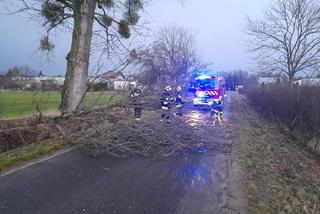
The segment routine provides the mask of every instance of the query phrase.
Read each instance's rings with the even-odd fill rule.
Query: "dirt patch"
[[[307,147],[317,154],[320,155],[320,138],[314,138],[312,139],[308,142]]]
[[[246,171],[244,165],[241,161],[239,155],[239,150],[238,145],[239,144],[233,143],[230,162],[229,171],[228,188],[229,186],[228,193],[228,207],[231,213],[245,214],[248,213],[248,192],[246,186]]]
[[[0,152],[4,152],[18,147],[41,141],[41,140],[51,138],[55,138],[60,136],[60,132],[56,125],[52,123],[47,123],[43,124],[40,124],[32,126],[28,126],[13,128],[2,130],[0,132]]]
[[[238,145],[241,161],[244,165],[247,173],[245,178],[248,191],[248,213],[320,213],[320,164],[316,156],[307,151],[304,147],[291,140],[287,135],[280,131],[278,126],[260,118],[248,105],[244,97],[238,95],[233,102],[234,120],[234,127],[238,134],[236,141]]]
[[[25,127],[29,126],[33,126],[39,124],[39,122],[37,118],[33,117],[32,118],[14,119],[12,119],[0,120],[0,130],[8,129],[12,128],[21,127],[25,126]]]

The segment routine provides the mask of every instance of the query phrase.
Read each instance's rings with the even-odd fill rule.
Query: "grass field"
[[[25,117],[30,116],[35,113],[37,113],[36,108],[36,103],[39,103],[39,106],[42,112],[46,113],[51,112],[57,112],[59,105],[61,101],[61,94],[58,92],[0,92],[0,119],[13,118]],[[113,97],[110,102],[110,97],[114,95],[114,92],[102,92],[104,93],[96,92],[88,92],[84,100],[84,105],[89,106],[100,107],[106,105],[113,104],[119,100],[120,96],[118,95]]]

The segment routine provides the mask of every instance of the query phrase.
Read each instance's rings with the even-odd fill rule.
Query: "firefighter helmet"
[[[165,91],[171,91],[171,89],[172,91],[171,86],[170,87],[169,85],[165,87]]]
[[[137,86],[137,82],[133,81],[128,84],[131,86],[136,87]]]

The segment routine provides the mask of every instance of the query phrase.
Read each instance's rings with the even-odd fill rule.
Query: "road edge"
[[[42,156],[42,157],[31,160],[20,164],[20,165],[12,167],[11,169],[5,170],[1,172],[0,173],[0,178],[11,174],[21,170],[37,164],[46,161],[64,154],[72,151],[76,149],[78,147],[74,146],[73,146],[66,149],[62,149],[50,154]]]

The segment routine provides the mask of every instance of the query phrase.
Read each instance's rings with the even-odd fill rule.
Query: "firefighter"
[[[216,124],[217,121],[221,127],[222,125],[222,115],[223,111],[221,106],[213,106],[211,110],[211,117],[213,120],[213,126],[217,125]]]
[[[172,107],[172,103],[174,99],[172,95],[172,90],[171,86],[167,85],[164,89],[164,90],[161,96],[161,108],[163,112],[161,116],[161,121],[166,120],[168,122],[170,122],[170,111]]]
[[[182,108],[184,103],[182,97],[182,87],[180,86],[179,85],[176,89],[175,93],[175,97],[174,98],[176,111],[175,112],[175,116],[177,116],[181,117],[182,115]]]
[[[136,121],[140,121],[142,112],[142,108],[143,100],[141,98],[142,91],[137,85],[135,82],[133,82],[129,84],[131,89],[130,96],[131,102],[133,106],[134,116]]]

